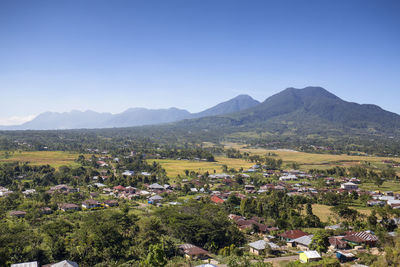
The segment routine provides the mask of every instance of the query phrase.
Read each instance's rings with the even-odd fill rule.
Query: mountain
[[[11,126],[0,126],[0,130],[38,130],[61,129],[104,128],[125,127],[129,127],[149,125],[154,125],[179,121],[184,119],[197,118],[208,116],[221,115],[233,112],[241,111],[259,104],[260,103],[247,95],[240,95],[232,99],[217,105],[202,112],[192,114],[186,110],[175,108],[161,109],[132,108],[118,114],[104,113],[99,113],[92,111],[74,111],[61,113],[53,112],[46,112],[39,115],[32,120],[21,125]]]
[[[106,122],[102,127],[126,127],[165,123],[177,121],[188,118],[190,117],[191,113],[186,110],[179,109],[175,108],[163,109],[154,109],[136,108],[132,108],[127,110],[122,113],[115,115]]]
[[[180,129],[204,130],[226,136],[241,132],[251,136],[255,133],[265,133],[278,136],[285,136],[306,137],[312,135],[329,136],[360,135],[400,136],[400,115],[385,110],[375,105],[354,103],[345,101],[321,87],[307,87],[302,89],[288,88],[268,98],[260,104],[251,108],[234,113],[183,121],[173,124],[176,129]]]
[[[240,95],[238,96],[225,102],[223,102],[211,108],[205,110],[201,112],[192,115],[196,118],[202,117],[219,115],[237,112],[248,109],[252,107],[256,106],[261,103],[248,95]]]
[[[325,89],[320,87],[307,87],[302,89],[289,88],[267,99],[261,104],[252,109],[239,113],[235,117],[247,123],[274,122],[285,122],[298,127],[304,124],[314,124],[314,128],[318,128],[318,124],[326,126],[327,125],[333,128],[360,129],[371,132],[377,131],[390,132],[391,130],[400,126],[400,115],[384,110],[376,105],[364,104],[359,104],[345,101],[336,96]]]
[[[57,129],[87,128],[98,128],[105,122],[110,119],[113,115],[110,113],[99,113],[89,110],[84,112],[80,111],[72,110],[74,111],[61,113],[55,112],[46,112],[39,115],[32,120],[21,125],[13,126],[1,127],[0,129],[13,130],[21,130],[30,129],[34,130]]]

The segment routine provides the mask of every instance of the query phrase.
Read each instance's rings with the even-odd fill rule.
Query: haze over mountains
[[[100,113],[93,111],[75,111],[61,113],[55,112],[46,112],[39,115],[32,120],[21,125],[11,126],[0,126],[0,130],[39,130],[62,129],[100,128],[128,127],[159,124],[179,121],[185,119],[198,118],[202,117],[219,115],[236,112],[258,105],[260,102],[247,95],[240,95],[234,98],[198,113],[191,113],[186,110],[176,108],[162,109],[131,108],[119,114],[104,113]]]

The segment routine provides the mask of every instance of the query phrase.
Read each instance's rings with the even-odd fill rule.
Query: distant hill
[[[254,107],[260,104],[260,102],[254,99],[248,95],[240,95],[238,96],[225,102],[223,102],[213,107],[198,113],[194,114],[193,113],[193,117],[199,118],[200,117],[212,116],[232,113],[237,112],[248,109],[252,107]]]
[[[157,109],[135,108],[131,108],[119,114],[115,115],[106,122],[102,127],[126,127],[146,125],[157,124],[172,122],[182,120],[190,117],[191,113],[186,110],[174,108],[164,109]]]
[[[39,115],[32,120],[21,125],[11,126],[0,126],[0,130],[40,130],[63,129],[102,128],[129,127],[149,125],[154,125],[179,121],[185,119],[196,118],[208,116],[220,115],[233,112],[237,112],[259,104],[259,102],[246,95],[239,95],[239,96],[225,102],[219,104],[202,112],[192,114],[186,110],[175,108],[161,109],[132,108],[118,114],[104,113],[99,113],[92,111],[74,111],[61,113],[53,112],[46,112]]]
[[[32,120],[21,125],[13,126],[2,126],[0,129],[11,130],[21,130],[30,129],[35,130],[58,129],[87,128],[99,128],[114,115],[110,113],[99,113],[92,111],[75,111],[61,113],[55,112],[46,112],[39,115]]]

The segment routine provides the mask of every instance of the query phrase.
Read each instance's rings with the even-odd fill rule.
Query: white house
[[[347,190],[356,190],[358,189],[358,185],[351,182],[349,182],[341,184],[341,188]]]
[[[287,175],[282,176],[278,179],[281,181],[294,181],[298,180],[298,177],[296,175],[292,174],[289,174]]]

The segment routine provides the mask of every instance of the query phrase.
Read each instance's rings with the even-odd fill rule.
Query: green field
[[[372,167],[379,168],[384,167],[383,160],[389,160],[400,161],[400,158],[392,157],[361,156],[353,156],[345,154],[340,155],[326,154],[309,153],[292,151],[280,150],[270,150],[258,148],[246,148],[242,145],[237,144],[233,143],[226,143],[225,146],[227,148],[233,148],[238,149],[242,152],[247,152],[253,155],[265,155],[268,153],[273,153],[277,155],[277,158],[281,158],[285,163],[290,163],[295,162],[300,165],[300,169],[304,170],[315,169],[326,169],[335,166],[349,167],[358,165],[364,162],[370,162]]]
[[[158,159],[154,160],[154,159],[149,160],[149,162],[155,161],[161,164],[161,165],[166,171],[168,176],[174,177],[178,175],[184,175],[184,171],[187,170],[203,173],[207,171],[210,173],[214,173],[214,169],[218,173],[222,172],[222,166],[226,165],[230,168],[234,168],[237,170],[242,167],[244,168],[248,168],[255,164],[242,159],[234,159],[223,157],[215,157],[216,162],[191,161],[182,160],[162,159]]]
[[[330,218],[333,220],[335,217],[333,213],[331,211],[331,206],[324,205],[318,204],[314,204],[312,205],[313,209],[313,213],[317,216],[319,217],[322,222],[328,222],[329,218]],[[371,208],[364,207],[366,208],[354,207],[351,206],[349,207],[355,209],[362,214],[367,216],[371,214]]]
[[[362,183],[360,186],[361,189],[372,191],[379,191],[383,192],[387,191],[400,192],[400,182],[390,181],[386,181],[379,187],[373,183]]]
[[[0,163],[13,162],[28,162],[33,165],[44,165],[48,164],[55,168],[57,168],[63,165],[74,166],[79,166],[75,161],[79,154],[75,153],[59,151],[32,151],[25,152],[27,151],[20,152],[18,151],[14,152],[10,152],[10,154],[7,158],[3,150],[0,154]]]

